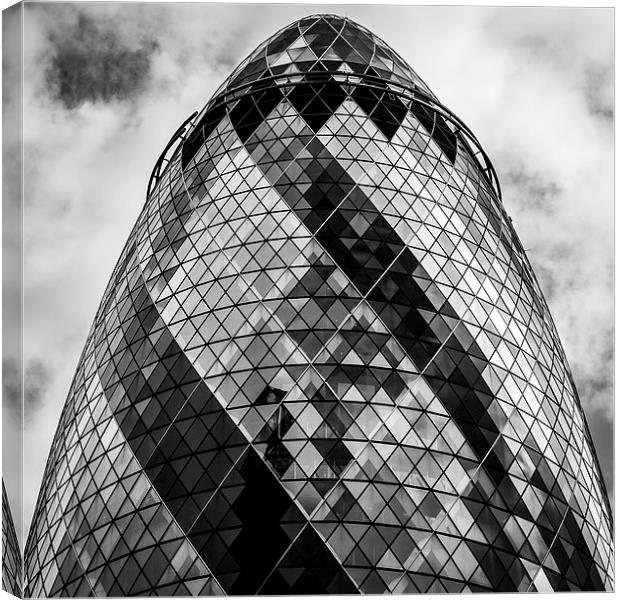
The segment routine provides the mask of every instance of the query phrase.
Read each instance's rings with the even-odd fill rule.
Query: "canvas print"
[[[81,597],[613,591],[612,414],[613,9],[220,4],[27,3],[8,8],[3,15],[4,62],[3,465],[3,588],[19,597]]]

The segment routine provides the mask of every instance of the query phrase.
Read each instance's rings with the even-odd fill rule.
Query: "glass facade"
[[[4,484],[2,480],[2,589],[11,594],[18,597],[22,597],[22,562],[20,546],[17,537],[10,507]]]
[[[504,210],[493,168],[469,129],[436,99],[422,80],[382,40],[347,19],[326,15],[304,18],[275,34],[240,65],[201,112],[178,131],[154,170],[147,201],[116,266],[89,335],[53,443],[25,553],[28,595],[168,595],[600,590],[613,589],[611,513],[587,426],[556,330],[523,249]]]

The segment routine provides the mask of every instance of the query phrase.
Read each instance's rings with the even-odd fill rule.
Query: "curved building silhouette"
[[[20,546],[17,536],[8,498],[3,479],[2,481],[2,589],[11,594],[18,597],[22,597],[22,558]]]
[[[52,446],[25,554],[28,595],[79,596],[339,593],[612,590],[611,514],[594,450],[559,338],[532,270],[502,204],[495,171],[471,131],[437,99],[418,75],[380,39],[348,19],[320,14],[297,21],[266,41],[235,70],[206,107],[180,127],[154,168],[145,205],[116,266],[90,332]]]

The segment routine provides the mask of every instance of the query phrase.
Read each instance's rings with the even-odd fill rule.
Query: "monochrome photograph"
[[[613,261],[614,233],[614,8],[263,3],[24,2],[3,9],[2,588],[15,597],[245,596],[591,592],[614,592]]]

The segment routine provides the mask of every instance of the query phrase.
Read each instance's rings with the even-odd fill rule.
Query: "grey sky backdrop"
[[[24,512],[15,516],[19,535],[29,525],[53,434],[85,339],[109,276],[144,201],[148,178],[155,160],[178,125],[205,102],[238,62],[279,28],[305,15],[324,11],[349,16],[382,37],[425,79],[437,96],[472,128],[496,167],[503,188],[505,204],[538,275],[567,352],[598,451],[608,489],[612,496],[613,206],[613,15],[612,9],[420,7],[332,5],[82,4],[27,4],[25,16],[24,99],[25,189],[24,356],[25,384]],[[5,381],[5,401],[15,401],[10,379]],[[5,475],[10,488],[18,476],[9,470]],[[6,368],[14,358],[5,347]]]

